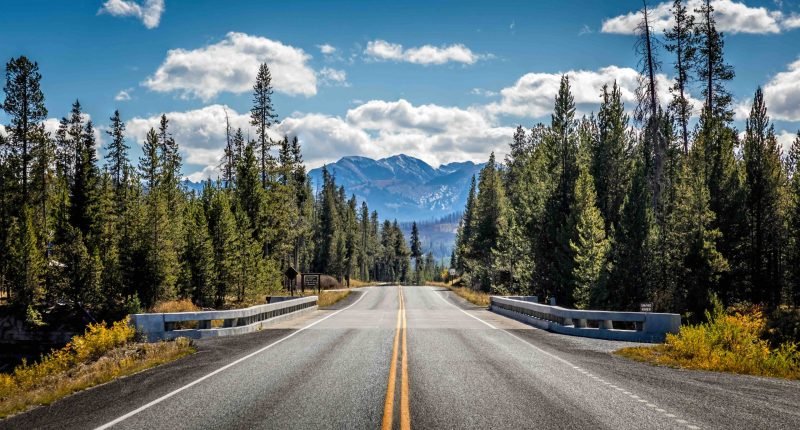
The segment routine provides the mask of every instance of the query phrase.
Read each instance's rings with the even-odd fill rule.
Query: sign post
[[[321,289],[321,284],[320,279],[321,273],[305,273],[301,275],[301,284],[304,292],[305,287],[310,287],[313,291],[316,287],[319,293]]]
[[[449,276],[449,279],[451,286],[456,273],[456,271],[454,268],[450,268],[448,272]]]

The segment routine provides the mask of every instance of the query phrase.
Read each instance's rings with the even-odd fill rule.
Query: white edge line
[[[564,359],[546,351],[521,338],[505,329],[498,329],[501,331],[513,337],[521,342],[538,351],[561,362],[566,364],[571,367],[576,368],[576,366],[570,362]],[[446,300],[443,296],[436,294],[438,296],[447,303],[461,311],[467,315],[495,329],[497,328],[492,325],[476,316],[470,314],[451,303]],[[669,417],[672,415],[673,418],[676,415],[669,414],[663,414]]]
[[[99,430],[107,429],[147,409],[199,383],[225,370],[250,358],[272,347],[333,316],[357,304],[370,291],[366,290],[363,295],[354,302],[348,306],[324,317],[258,350],[236,360],[183,386],[156,399],[132,411],[94,429]]]
[[[467,312],[459,307],[448,301],[443,297],[443,295],[438,294],[434,294],[441,299],[446,303],[451,306],[457,309],[466,315],[477,320],[482,323],[493,329],[497,329],[498,328],[489,323]],[[434,290],[437,291],[450,291],[448,290]]]

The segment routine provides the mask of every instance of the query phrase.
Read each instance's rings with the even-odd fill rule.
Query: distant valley
[[[412,221],[418,222],[423,249],[432,252],[437,260],[449,258],[455,238],[455,234],[461,214],[465,206],[471,177],[478,174],[484,163],[478,164],[469,161],[444,164],[436,168],[419,159],[402,154],[377,160],[365,157],[347,156],[325,167],[335,177],[337,184],[344,186],[348,195],[355,194],[358,201],[366,201],[371,211],[376,209],[381,219],[397,220],[408,239],[410,235]],[[322,181],[322,167],[310,171],[312,186],[316,189]]]

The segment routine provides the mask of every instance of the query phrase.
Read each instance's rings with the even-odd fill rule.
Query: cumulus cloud
[[[788,65],[788,70],[775,75],[763,88],[765,100],[771,116],[775,119],[793,121],[800,121],[800,57],[796,61]]]
[[[778,143],[781,149],[781,152],[784,156],[787,155],[792,144],[797,137],[798,136],[797,132],[790,132],[785,130],[781,130],[776,136]]]
[[[241,93],[251,91],[259,65],[265,62],[269,65],[272,76],[272,83],[275,90],[288,95],[302,95],[308,97],[317,94],[315,71],[308,64],[310,57],[304,50],[262,37],[234,32],[229,32],[223,41],[192,50],[176,49],[168,51],[166,58],[153,75],[142,82],[145,87],[158,92],[180,92],[183,97],[198,97],[206,101],[222,92]]]
[[[127,101],[131,100],[130,92],[131,90],[129,89],[127,90],[122,90],[118,92],[114,99],[117,101]]]
[[[730,33],[773,34],[800,27],[800,18],[796,14],[786,15],[778,10],[770,10],[764,7],[755,7],[731,0],[713,0],[711,3],[715,10],[715,15],[718,30]],[[636,28],[642,19],[642,13],[640,9],[626,14],[610,18],[603,21],[601,31],[605,33],[628,34],[634,34]],[[670,9],[673,2],[663,2],[649,9],[648,14],[654,29],[658,32],[662,32],[675,24]],[[698,9],[704,0],[689,0],[687,6],[690,11]]]
[[[370,101],[348,111],[345,118],[317,113],[295,113],[275,125],[271,131],[271,138],[278,139],[284,135],[297,136],[303,148],[304,158],[311,168],[335,161],[343,156],[357,154],[378,158],[403,153],[420,158],[434,165],[447,162],[468,160],[483,161],[491,150],[503,157],[514,129],[497,125],[479,111],[433,105],[416,106],[403,99],[396,101]],[[185,163],[184,170],[188,178],[195,181],[209,177],[216,178],[225,143],[225,116],[226,110],[232,127],[244,129],[247,136],[249,128],[249,113],[241,113],[216,103],[200,109],[183,112],[169,112],[170,128],[178,143]],[[133,118],[125,124],[131,140],[141,144],[148,130],[158,126],[159,116]]]
[[[610,86],[616,81],[620,89],[622,99],[629,111],[636,103],[635,91],[639,84],[639,75],[636,70],[628,67],[609,66],[596,70],[573,70],[562,73],[527,73],[517,80],[514,85],[500,90],[501,100],[485,106],[486,111],[494,116],[500,114],[535,118],[544,117],[552,113],[554,101],[560,84],[561,76],[565,74],[569,77],[571,88],[579,113],[587,113],[597,109],[603,85],[608,84]],[[662,104],[666,104],[671,98],[669,91],[670,81],[665,74],[658,74],[657,79],[657,88]],[[695,106],[699,106],[700,102],[689,97]]]
[[[318,75],[321,79],[321,82],[327,85],[349,86],[349,83],[347,81],[347,73],[343,70],[339,70],[327,67],[323,67],[318,73]]]
[[[480,60],[489,58],[489,56],[475,53],[462,44],[445,45],[438,47],[431,45],[424,45],[419,47],[405,48],[400,44],[391,43],[384,40],[373,40],[368,43],[364,53],[368,58],[378,61],[387,61],[406,62],[425,65],[439,65],[451,62],[456,62],[464,64],[473,64]]]
[[[325,43],[326,44],[317,45],[321,53],[325,55],[329,55],[334,54],[337,50],[337,48],[329,44]]]
[[[165,9],[164,0],[147,0],[142,4],[129,0],[107,0],[98,11],[98,14],[108,14],[117,17],[134,17],[142,21],[146,28],[151,29],[158,27],[161,16]]]

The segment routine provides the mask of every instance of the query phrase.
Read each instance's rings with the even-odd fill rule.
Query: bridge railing
[[[681,320],[679,314],[661,313],[623,312],[571,309],[541,304],[515,298],[491,296],[490,309],[496,312],[547,330],[564,334],[602,339],[643,342],[663,342],[667,333],[678,333]]]
[[[173,339],[179,337],[186,337],[196,339],[211,337],[235,335],[256,331],[267,325],[277,322],[297,313],[317,309],[317,295],[239,309],[211,311],[169,313],[155,313],[135,314],[131,315],[131,324],[150,341]]]

